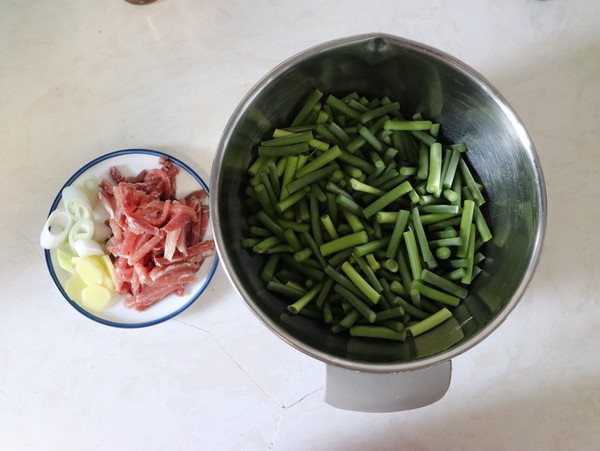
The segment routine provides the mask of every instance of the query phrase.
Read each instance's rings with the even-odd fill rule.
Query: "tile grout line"
[[[279,429],[283,415],[286,409],[284,406],[280,406],[280,411],[278,417],[276,426],[272,436],[272,439],[267,449],[267,450],[271,450],[275,445],[275,441],[278,434]]]
[[[227,355],[258,388],[264,393],[281,409],[285,409],[285,406],[280,403],[268,393],[266,389],[254,378],[253,378],[233,356],[221,342],[208,330],[194,325],[186,322],[179,319],[176,319],[175,321],[206,333],[210,336]]]
[[[286,409],[289,408],[293,407],[301,402],[310,396],[311,396],[316,393],[321,391],[324,390],[324,387],[321,387],[307,393],[299,399],[294,402],[288,406],[285,406]]]
[[[201,331],[208,334],[228,356],[242,371],[262,392],[266,394],[273,403],[275,403],[279,410],[274,432],[273,433],[271,441],[267,449],[268,450],[272,449],[275,444],[275,440],[279,430],[284,411],[286,410],[286,406],[276,401],[257,380],[252,377],[236,360],[227,349],[209,330],[196,326],[181,320],[177,318],[177,322]],[[305,396],[293,404],[294,405],[310,394],[310,393]]]
[[[293,404],[285,405],[280,403],[267,392],[264,387],[245,370],[236,360],[227,349],[209,330],[202,328],[181,320],[182,319],[175,319],[176,322],[203,332],[209,335],[227,355],[244,373],[252,382],[276,404],[279,409],[277,420],[270,444],[268,445],[267,450],[273,449],[285,411],[297,405],[307,398],[324,389],[324,387],[320,387],[312,391],[307,393],[292,403]]]
[[[278,434],[282,419],[285,412],[289,409],[293,407],[302,402],[302,401],[318,392],[322,391],[325,387],[321,387],[306,394],[296,401],[289,405],[284,405],[280,406],[281,408],[276,427],[274,432],[272,441],[267,449],[270,450],[275,446],[275,441]]]

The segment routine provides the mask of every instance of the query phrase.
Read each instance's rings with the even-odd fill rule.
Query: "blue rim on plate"
[[[158,324],[171,319],[185,310],[196,301],[205,290],[209,284],[216,271],[219,261],[218,255],[215,250],[214,261],[212,266],[199,287],[196,291],[185,303],[169,313],[152,320],[137,322],[119,322],[97,316],[83,308],[66,294],[58,275],[55,270],[52,260],[52,255],[50,250],[45,250],[45,260],[51,276],[55,284],[62,295],[70,304],[73,307],[82,314],[92,320],[105,325],[121,328],[137,328],[146,327]],[[48,215],[52,213],[59,205],[62,198],[62,192],[65,187],[69,186],[85,173],[93,167],[109,159],[126,155],[143,155],[154,156],[158,158],[166,157],[181,169],[185,170],[189,176],[190,176],[209,194],[209,188],[201,177],[192,169],[186,164],[174,157],[165,153],[153,150],[143,149],[125,149],[112,152],[101,156],[89,162],[72,175],[62,187],[53,202]]]

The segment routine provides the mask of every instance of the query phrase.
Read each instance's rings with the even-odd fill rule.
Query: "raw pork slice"
[[[168,158],[162,157],[159,161],[161,168],[145,170],[134,176],[125,176],[115,167],[109,168],[110,181],[104,179],[99,186],[99,197],[110,216],[107,222],[113,233],[106,245],[115,266],[116,292],[126,295],[125,306],[142,312],[172,293],[183,297],[186,284],[196,280],[196,274],[206,258],[215,254],[214,240],[204,240],[209,221],[208,195],[204,190],[197,190],[180,199],[176,199],[176,177],[179,170]]]

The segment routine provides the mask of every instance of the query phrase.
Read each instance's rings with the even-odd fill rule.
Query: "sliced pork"
[[[214,240],[204,240],[209,221],[208,195],[204,190],[197,190],[180,199],[176,199],[176,177],[179,171],[175,164],[164,157],[159,160],[161,168],[145,170],[134,176],[124,176],[115,166],[109,169],[110,180],[103,180],[99,186],[99,197],[110,217],[107,223],[112,230],[112,235],[106,246],[115,266],[116,292],[126,295],[125,307],[142,311],[155,304],[170,294],[183,295],[187,284],[196,280],[196,274],[206,258],[215,254]]]

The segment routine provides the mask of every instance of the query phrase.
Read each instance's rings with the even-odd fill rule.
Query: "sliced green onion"
[[[49,249],[56,248],[66,240],[68,236],[74,221],[71,215],[69,215],[65,210],[54,210],[47,219],[40,236],[40,246],[45,249]]]
[[[98,181],[96,177],[92,175],[90,175],[78,181],[75,185],[78,189],[84,192],[89,201],[93,208],[97,201]]]
[[[92,239],[76,239],[73,243],[73,248],[76,253],[79,257],[100,256],[105,255],[105,252],[101,245],[96,241]]]
[[[84,218],[75,222],[72,226],[68,234],[70,247],[75,251],[75,242],[82,239],[87,240],[91,240],[93,236],[94,231],[94,227],[93,223],[91,219]]]
[[[75,220],[82,219],[88,219],[93,218],[93,210],[89,199],[85,192],[73,186],[68,186],[63,189],[61,194],[64,207],[69,214],[72,215]]]

